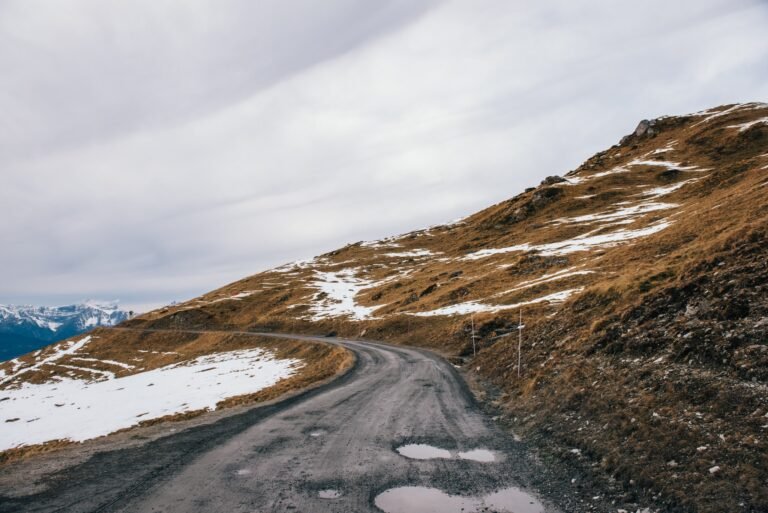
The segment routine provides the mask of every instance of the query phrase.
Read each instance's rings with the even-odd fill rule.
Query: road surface
[[[522,448],[480,411],[460,376],[448,362],[430,352],[375,343],[337,340],[358,355],[358,363],[348,374],[320,388],[276,404],[254,408],[207,425],[198,426],[135,447],[104,452],[52,479],[46,492],[18,498],[0,497],[0,511],[69,512],[250,512],[360,513],[382,511],[375,506],[378,495],[393,487],[418,486],[433,488],[420,499],[419,490],[402,505],[387,491],[390,501],[379,502],[392,512],[417,513],[436,506],[439,492],[468,497],[483,497],[526,480],[526,464]],[[427,444],[451,451],[447,458],[411,459],[397,453],[397,448],[412,443]],[[494,450],[495,462],[460,459],[456,453],[479,448]]]

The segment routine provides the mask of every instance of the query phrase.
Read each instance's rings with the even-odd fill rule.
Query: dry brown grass
[[[361,337],[431,347],[454,359],[471,357],[470,317],[417,317],[409,315],[467,301],[511,304],[582,286],[584,291],[565,302],[525,306],[526,337],[522,380],[516,377],[517,343],[507,335],[517,323],[517,310],[474,314],[481,352],[470,365],[505,393],[507,413],[519,429],[545,445],[580,448],[586,461],[626,484],[628,494],[658,494],[667,511],[767,511],[768,465],[756,411],[768,412],[757,391],[768,385],[768,353],[765,339],[752,326],[765,314],[764,264],[768,259],[764,234],[768,221],[767,183],[768,126],[758,124],[742,132],[728,126],[768,116],[768,107],[738,110],[704,124],[701,117],[659,118],[653,136],[633,137],[596,155],[566,177],[585,179],[576,185],[542,185],[470,216],[461,223],[412,232],[373,247],[355,243],[322,256],[311,264],[254,275],[179,305],[158,310],[127,323],[138,327],[260,330]],[[315,271],[336,271],[354,267],[363,279],[388,282],[364,290],[356,299],[361,305],[378,306],[377,319],[354,321],[344,317],[310,321],[310,305],[316,298]],[[469,252],[515,245],[549,243],[588,234],[640,229],[666,219],[673,224],[662,231],[630,243],[557,256],[523,252],[504,253],[477,260],[463,259]],[[639,216],[631,224],[607,226],[555,222],[563,218],[605,212],[626,202],[637,204],[646,188],[678,184],[690,179],[698,179],[656,200],[677,206]],[[716,311],[729,312],[747,308],[748,316],[739,319],[685,318],[686,305],[706,296]],[[588,269],[595,273],[506,292],[523,282],[569,268]],[[638,159],[677,162],[677,171],[655,166],[636,166],[626,173],[599,175]],[[234,343],[215,338],[162,347],[180,347],[188,357],[195,348]],[[427,258],[386,255],[424,249],[434,252]],[[709,475],[712,460],[727,462],[720,473]],[[719,433],[727,433],[733,443],[717,443]],[[695,450],[703,441],[712,445],[703,455]],[[235,300],[232,296],[247,291],[253,294]],[[655,152],[673,143],[672,152]],[[119,348],[103,346],[104,355]],[[695,165],[700,172],[678,169]],[[654,413],[675,423],[659,421]]]

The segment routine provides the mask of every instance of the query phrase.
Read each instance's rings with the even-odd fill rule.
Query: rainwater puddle
[[[322,490],[318,492],[318,497],[322,499],[331,500],[339,498],[343,495],[340,491],[333,489],[328,489],[326,490]]]
[[[459,452],[454,454],[453,452],[426,444],[408,444],[397,448],[397,452],[401,455],[413,459],[452,459],[457,457],[461,459],[487,463],[497,461],[497,457],[496,453],[490,450],[482,448]]]
[[[490,511],[502,513],[540,513],[544,512],[544,506],[532,496],[517,488],[512,487],[500,490],[480,498],[466,497],[451,495],[435,488],[419,487],[399,487],[384,491],[375,498],[375,506],[387,513],[481,513]]]
[[[475,510],[475,502],[471,499],[458,496],[451,496],[437,489],[422,487],[400,487],[387,490],[378,495],[375,500],[375,506],[388,513],[467,513]]]
[[[450,451],[425,444],[407,444],[396,449],[398,453],[406,457],[413,459],[429,459],[442,458],[449,459],[453,457]]]
[[[458,452],[458,458],[463,459],[481,462],[492,462],[496,461],[496,456],[494,452],[486,449],[475,449],[470,451],[462,452]]]

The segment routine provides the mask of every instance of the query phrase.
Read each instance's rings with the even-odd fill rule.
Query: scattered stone
[[[567,182],[567,180],[557,175],[552,175],[554,176],[549,176],[544,179],[541,183],[541,185],[553,185],[555,184]]]

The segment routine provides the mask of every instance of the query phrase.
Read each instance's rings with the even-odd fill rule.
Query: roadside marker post
[[[522,308],[519,311],[519,317],[518,330],[519,334],[518,341],[518,378],[522,377],[521,376],[521,360],[522,338],[522,331],[525,326],[522,323]]]
[[[476,340],[474,324],[474,316],[472,313],[471,318],[471,336],[473,348],[473,356],[476,356]]]

